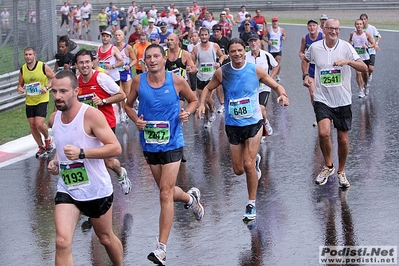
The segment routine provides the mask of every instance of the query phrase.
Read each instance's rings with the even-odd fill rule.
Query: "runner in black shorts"
[[[98,218],[104,214],[111,208],[113,201],[113,194],[110,196],[93,200],[87,201],[79,201],[75,200],[69,195],[65,193],[59,192],[57,192],[55,198],[55,205],[60,204],[73,204],[85,215],[91,218]]]

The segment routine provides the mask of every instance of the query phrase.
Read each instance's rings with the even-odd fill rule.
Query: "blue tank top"
[[[319,32],[317,37],[316,40],[311,40],[310,37],[309,32],[305,37],[305,43],[306,51],[309,48],[312,43],[322,39],[323,33],[321,32]],[[311,63],[309,64],[308,73],[311,78],[314,78],[315,66],[315,65]]]
[[[140,131],[140,140],[143,151],[150,152],[164,152],[174,150],[184,146],[184,141],[180,118],[178,116],[180,112],[180,99],[174,86],[172,74],[171,72],[166,72],[166,79],[164,85],[158,88],[154,88],[149,85],[147,81],[147,72],[140,74],[140,84],[138,94],[139,101],[138,116],[143,115],[145,121],[147,121],[146,129]]]
[[[222,66],[222,82],[224,93],[225,105],[225,124],[232,126],[246,126],[258,123],[262,118],[261,110],[258,99],[259,95],[258,91],[259,81],[256,72],[256,65],[252,63],[247,62],[241,69],[234,69],[230,63]]]

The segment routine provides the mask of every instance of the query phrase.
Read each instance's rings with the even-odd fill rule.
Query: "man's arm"
[[[197,115],[197,116],[199,119],[203,119],[202,114],[205,113],[205,103],[211,91],[215,89],[221,84],[222,80],[222,68],[220,68],[216,70],[212,78],[208,84],[205,87],[202,92],[200,100],[200,104],[198,108]]]
[[[124,64],[123,58],[120,52],[115,45],[113,48],[113,54],[117,60],[118,62],[112,66],[109,67],[113,68],[117,68],[123,66]]]
[[[127,100],[124,108],[126,113],[130,119],[134,122],[136,126],[139,130],[143,130],[146,124],[142,116],[139,118],[136,111],[132,108],[138,96],[138,90],[140,83],[140,75],[138,75],[133,79],[129,95],[127,96]]]
[[[214,43],[214,49],[216,52],[216,54],[219,58],[218,68],[219,67],[222,65],[223,61],[227,59],[228,56],[224,54],[223,53],[220,48],[220,46],[216,43]]]
[[[21,68],[19,75],[19,79],[17,89],[18,94],[23,94],[25,92],[24,85],[25,85],[24,82],[22,75],[22,70]]]
[[[190,114],[194,113],[198,106],[198,100],[196,96],[189,86],[187,82],[183,77],[176,75],[172,75],[174,84],[177,92],[181,95],[187,100],[188,104],[185,109],[182,108],[180,113],[179,114],[179,118],[180,118],[182,122],[187,122],[189,119]]]
[[[186,71],[189,73],[193,73],[194,75],[197,71],[197,69],[191,57],[190,53],[184,50],[183,53],[183,64],[186,65]]]

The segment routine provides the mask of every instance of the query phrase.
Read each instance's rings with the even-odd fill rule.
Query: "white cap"
[[[120,10],[123,11],[126,9],[123,7],[121,7]]]

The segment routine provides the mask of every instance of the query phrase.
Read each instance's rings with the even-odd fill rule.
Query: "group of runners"
[[[262,138],[274,132],[266,115],[266,105],[272,89],[277,94],[276,102],[283,106],[289,106],[289,100],[285,89],[279,82],[282,42],[286,39],[285,31],[278,26],[278,17],[272,18],[272,26],[267,27],[266,19],[257,22],[247,14],[244,5],[235,20],[226,8],[220,15],[220,20],[213,22],[213,17],[207,8],[200,8],[195,1],[182,21],[170,31],[168,23],[162,20],[173,12],[175,17],[179,14],[175,6],[165,7],[163,16],[152,5],[147,27],[143,29],[143,20],[135,25],[135,36],[127,38],[123,29],[102,28],[100,33],[101,45],[93,51],[83,49],[73,56],[68,50],[69,36],[61,37],[58,42],[59,51],[54,69],[37,60],[34,48],[28,47],[24,52],[26,62],[21,69],[18,93],[26,93],[26,111],[32,134],[39,147],[36,157],[41,158],[52,154],[52,143],[45,120],[50,93],[54,99],[56,109],[49,119],[57,149],[48,166],[49,172],[60,176],[55,199],[56,247],[56,265],[73,262],[72,251],[73,233],[81,213],[91,218],[90,222],[114,265],[123,265],[123,249],[121,243],[112,231],[112,214],[113,188],[107,168],[114,171],[124,193],[129,194],[131,185],[127,171],[116,158],[123,152],[115,135],[116,121],[113,105],[119,105],[121,122],[132,121],[139,131],[143,155],[159,188],[160,207],[158,244],[147,258],[158,265],[166,265],[166,248],[174,217],[174,202],[182,202],[184,207],[192,212],[197,220],[201,220],[206,210],[201,203],[201,190],[194,186],[186,192],[176,185],[180,165],[184,158],[183,152],[184,142],[182,125],[190,119],[205,119],[204,127],[210,129],[217,113],[224,114],[225,131],[228,138],[233,171],[238,175],[245,174],[248,194],[243,216],[244,222],[250,224],[256,220],[256,198],[258,182],[262,175],[259,165],[262,159],[258,152]],[[337,130],[339,163],[337,176],[339,186],[345,189],[351,186],[344,171],[349,147],[348,132],[351,126],[351,67],[360,74],[362,89],[367,90],[376,57],[363,57],[364,52],[370,53],[372,48],[377,49],[381,37],[376,29],[371,35],[367,31],[374,28],[367,23],[367,15],[363,13],[355,23],[356,29],[350,36],[353,45],[339,38],[340,22],[322,15],[320,22],[310,18],[307,24],[309,33],[302,38],[299,56],[302,61],[303,85],[308,87],[317,122],[320,146],[325,162],[320,174],[314,179],[316,184],[323,185],[336,170],[332,161],[331,120]],[[230,38],[231,26],[239,24],[240,38]],[[154,16],[161,15],[157,27]],[[261,11],[257,9],[255,18],[261,16]],[[221,104],[216,108],[214,98]],[[133,66],[137,75],[132,77]],[[193,23],[191,28],[186,18]],[[280,46],[280,51],[272,50]],[[269,51],[262,50],[267,46]]]

